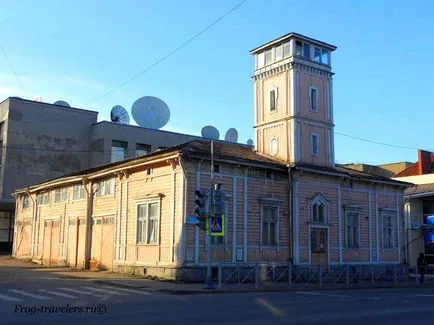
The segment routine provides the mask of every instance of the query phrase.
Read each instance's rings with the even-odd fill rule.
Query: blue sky
[[[109,119],[110,108],[120,104],[129,110],[137,98],[150,95],[162,98],[171,108],[171,119],[164,129],[200,135],[201,127],[212,124],[218,128],[222,138],[227,129],[234,127],[239,131],[239,143],[253,137],[253,60],[248,51],[291,30],[335,45],[339,48],[333,53],[335,131],[356,137],[402,146],[434,150],[431,131],[434,85],[434,65],[432,61],[434,46],[432,41],[434,1],[403,1],[305,0],[301,1],[279,0],[250,0],[192,42],[149,71],[108,96],[96,100],[178,46],[236,5],[241,0],[192,0],[66,1],[30,0],[14,1],[0,0],[0,42],[25,89],[21,89],[4,56],[0,52],[0,100],[12,95],[27,98],[41,97],[46,102],[66,99],[72,106],[100,111],[99,119]],[[335,134],[336,161],[347,162],[382,163],[417,159],[417,151],[374,144]]]

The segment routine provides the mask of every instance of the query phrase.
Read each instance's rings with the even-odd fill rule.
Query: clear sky
[[[417,151],[370,143],[341,135],[346,135],[394,145],[434,150],[431,130],[433,117],[434,71],[433,57],[434,1],[322,0],[249,0],[196,39],[146,73],[107,96],[99,99],[104,94],[127,80],[192,37],[236,5],[241,0],[135,0],[111,1],[0,0],[0,42],[24,89],[16,79],[4,55],[0,51],[0,100],[12,95],[32,99],[40,96],[45,103],[65,99],[72,106],[100,111],[99,120],[109,119],[110,108],[119,103],[129,111],[134,101],[143,96],[161,97],[171,108],[171,119],[163,129],[200,135],[202,126],[211,125],[217,126],[222,138],[228,128],[237,127],[240,143],[253,137],[253,59],[248,52],[253,48],[291,31],[336,45],[338,49],[333,53],[335,132],[336,160],[341,163],[348,162],[381,163],[417,160]]]

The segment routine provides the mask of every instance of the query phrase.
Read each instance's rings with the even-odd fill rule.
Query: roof
[[[415,185],[404,190],[404,196],[411,198],[414,197],[419,197],[434,196],[434,183],[430,183],[432,184],[425,184]]]
[[[210,140],[195,140],[176,146],[165,149],[159,150],[143,156],[127,159],[122,161],[98,166],[68,174],[61,177],[30,186],[24,189],[19,189],[14,192],[16,194],[39,188],[59,185],[65,182],[76,182],[80,181],[82,177],[92,178],[93,177],[102,176],[102,173],[107,174],[134,167],[138,165],[155,162],[161,159],[169,159],[169,157],[183,156],[184,157],[210,159],[211,151]],[[214,157],[215,161],[220,162],[226,161],[232,163],[236,163],[264,168],[275,169],[286,171],[287,165],[277,160],[254,152],[252,147],[246,145],[221,141],[214,141]]]
[[[66,107],[59,105],[51,103],[37,101],[25,99],[18,97],[8,97],[1,101],[0,104],[1,104],[8,101],[22,101],[34,104],[41,105],[46,105],[49,107],[58,109],[61,108],[61,109],[74,110],[85,113],[92,114],[98,114],[98,112],[96,111],[85,109],[72,107]]]
[[[388,183],[392,185],[411,186],[412,184],[383,177],[353,170],[340,166],[335,168],[319,166],[307,164],[297,164],[289,165],[286,163],[268,156],[255,152],[253,148],[242,144],[232,143],[221,141],[213,141],[214,160],[217,162],[224,162],[280,171],[281,172],[287,172],[289,167],[293,170],[306,170],[312,172],[323,173],[368,181]],[[193,140],[177,146],[153,152],[147,155],[136,157],[118,162],[102,165],[68,174],[61,177],[31,186],[25,189],[16,190],[14,194],[22,193],[30,190],[34,190],[57,186],[66,183],[80,182],[84,176],[89,179],[98,178],[131,168],[177,157],[211,160],[211,140],[202,139],[204,140]]]
[[[250,53],[251,55],[269,48],[278,43],[280,43],[291,38],[296,38],[307,41],[314,44],[327,48],[332,51],[334,51],[337,47],[333,45],[302,35],[297,33],[291,32],[266,43],[251,50]]]

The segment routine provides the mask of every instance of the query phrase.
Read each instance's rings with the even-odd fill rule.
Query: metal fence
[[[418,286],[423,283],[430,283],[434,284],[434,268],[428,266],[424,275],[419,274],[416,267],[397,265],[374,264],[370,265],[336,265],[324,267],[325,266],[294,266],[288,263],[265,263],[247,264],[221,263],[218,267],[218,288],[226,287],[249,286],[256,288],[267,286],[273,286],[303,288],[349,287],[364,287],[408,285],[413,286]]]

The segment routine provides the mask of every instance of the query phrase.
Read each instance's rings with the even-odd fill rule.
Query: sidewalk
[[[337,290],[360,289],[385,288],[402,288],[417,287],[417,283],[402,282],[397,284],[389,283],[377,283],[374,287],[366,283],[353,284],[349,287],[344,284],[328,285],[321,287],[317,285],[305,285],[301,283],[293,283],[290,288],[288,283],[263,285],[257,288],[252,284],[232,285],[226,284],[219,290],[217,281],[214,282],[214,289],[204,289],[204,283],[185,283],[166,280],[153,280],[131,275],[106,271],[88,271],[78,270],[67,267],[49,267],[36,264],[35,263],[16,260],[10,257],[0,257],[0,268],[23,268],[33,272],[40,272],[49,273],[52,277],[65,278],[89,281],[95,283],[118,287],[147,290],[173,294],[195,294],[218,293],[237,293],[260,292],[274,292],[310,290]],[[424,287],[430,288],[434,288],[434,281],[430,281],[425,283]]]

